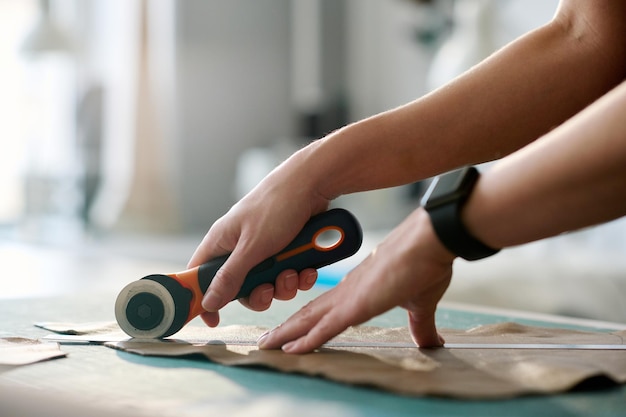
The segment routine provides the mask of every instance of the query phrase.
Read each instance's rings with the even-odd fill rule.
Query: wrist
[[[420,250],[425,251],[429,257],[443,263],[451,263],[458,256],[448,249],[440,240],[433,226],[430,216],[423,207],[420,207],[415,210],[413,215],[416,223],[414,227],[417,232],[417,240],[422,243]]]
[[[406,157],[413,152],[397,133],[397,128],[388,119],[387,115],[377,115],[345,126],[314,142],[303,149],[303,156],[307,156],[307,164],[315,168],[307,174],[314,175],[319,193],[331,199],[350,193],[382,189],[413,182],[424,177],[416,174],[414,161]]]
[[[297,151],[281,164],[270,176],[275,178],[272,181],[275,188],[291,187],[290,194],[290,199],[297,201],[309,201],[311,209],[311,215],[316,214],[327,209],[330,202],[338,196],[329,195],[324,189],[323,185],[330,181],[324,167],[324,157],[320,153],[319,148],[319,141],[316,141]]]
[[[346,138],[339,138],[347,128],[345,127],[327,136],[316,140],[298,151],[285,163],[290,166],[290,178],[296,177],[303,188],[313,195],[317,195],[327,201],[331,201],[340,196],[352,192],[352,179],[349,170],[352,163],[348,158],[343,145],[347,142]]]
[[[469,233],[487,246],[495,248],[503,248],[507,246],[506,242],[499,240],[494,234],[493,220],[498,217],[498,211],[494,206],[493,196],[489,195],[492,193],[486,193],[484,181],[485,176],[482,176],[477,182],[471,195],[469,196],[460,213],[460,218]],[[504,229],[500,227],[497,229]]]

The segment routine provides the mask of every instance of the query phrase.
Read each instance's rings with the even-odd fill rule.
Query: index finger
[[[259,339],[258,344],[260,349],[281,349],[288,353],[306,353],[314,350],[352,325],[360,321],[354,313],[354,309],[350,306],[338,305],[337,298],[341,298],[341,294],[334,288],[320,296],[303,307],[284,323]]]
[[[215,274],[206,292],[202,302],[203,308],[209,312],[216,312],[237,297],[248,272],[258,263],[253,256],[245,256],[245,251],[239,245],[226,260]]]

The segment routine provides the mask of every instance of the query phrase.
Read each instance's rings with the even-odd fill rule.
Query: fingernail
[[[274,293],[274,289],[273,288],[269,288],[265,290],[264,290],[261,295],[261,299],[264,304],[268,304],[272,301]]]
[[[317,278],[317,273],[315,272],[311,273],[309,273],[305,278],[305,282],[309,285],[311,285],[315,283]]]
[[[293,272],[288,274],[285,279],[285,287],[287,290],[291,291],[297,288],[298,284],[298,277],[297,273]]]
[[[265,342],[267,338],[270,333],[270,331],[268,330],[260,336],[259,337],[257,340],[257,346],[261,349],[263,349],[265,346]]]
[[[218,311],[221,306],[222,301],[222,297],[214,292],[215,291],[208,290],[204,297],[202,302],[202,306],[206,311],[213,312]]]
[[[281,347],[281,350],[286,353],[291,353],[294,349],[296,346],[297,342],[296,341],[292,341],[285,344]]]

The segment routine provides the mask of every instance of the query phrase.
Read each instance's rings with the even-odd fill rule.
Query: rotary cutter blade
[[[176,305],[174,299],[164,286],[154,281],[144,279],[128,284],[120,293],[115,304],[115,313],[118,323],[124,332],[134,337],[141,338],[157,338],[165,335],[174,320]]]
[[[215,274],[229,256],[222,256],[197,267],[179,273],[150,275],[129,284],[119,293],[115,306],[116,319],[122,330],[132,337],[141,338],[160,338],[172,335],[180,330],[184,325],[202,312],[201,301]],[[248,273],[240,290],[235,299],[248,296],[254,288],[263,283],[274,283],[278,273],[288,269],[302,270],[309,268],[320,268],[350,256],[357,252],[362,242],[362,230],[356,218],[349,212],[343,209],[332,209],[311,218],[292,242],[280,252],[257,265]]]
[[[129,284],[118,295],[115,306],[115,313],[118,323],[124,332],[133,337],[140,338],[158,338],[170,336],[180,330],[188,320],[196,316],[199,312],[190,317],[190,305],[193,299],[193,292],[182,284],[180,280],[176,279],[176,273],[171,275],[150,275]]]

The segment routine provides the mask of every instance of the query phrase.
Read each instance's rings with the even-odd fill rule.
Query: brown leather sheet
[[[286,354],[281,351],[263,351],[256,348],[255,341],[266,329],[254,326],[227,326],[214,329],[188,327],[178,334],[179,339],[162,341],[127,340],[107,343],[109,347],[146,356],[183,357],[192,355],[225,365],[269,368],[281,372],[295,373],[325,378],[342,383],[370,387],[405,395],[487,399],[503,398],[533,394],[547,394],[568,391],[584,383],[608,386],[626,382],[626,350],[530,349],[459,349],[452,348],[422,349],[401,346],[412,343],[406,328],[356,327],[349,329],[326,346],[311,354],[299,355]],[[626,332],[603,333],[527,326],[513,323],[501,323],[483,326],[465,331],[445,329],[441,331],[447,343],[513,344],[625,344]]]

